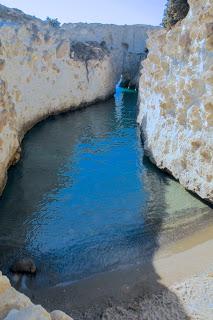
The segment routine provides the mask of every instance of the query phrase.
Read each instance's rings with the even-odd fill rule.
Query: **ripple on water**
[[[152,258],[159,245],[175,238],[181,225],[182,234],[188,230],[187,226],[193,222],[211,221],[211,209],[186,191],[176,182],[153,166],[143,155],[139,131],[136,125],[137,107],[137,94],[118,91],[114,99],[104,103],[100,103],[83,110],[53,117],[35,126],[23,141],[23,151],[21,160],[9,173],[8,183],[0,204],[0,268],[7,273],[8,267],[17,255],[29,255],[34,257],[40,271],[36,278],[31,279],[31,285],[36,287],[70,281],[75,281],[102,272],[123,268],[128,265],[140,264]],[[164,241],[159,241],[163,234]]]

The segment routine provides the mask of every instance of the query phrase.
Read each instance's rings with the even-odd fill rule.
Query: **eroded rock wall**
[[[97,43],[82,43],[80,47],[72,47],[72,42],[61,29],[52,28],[48,24],[17,11],[0,6],[0,187],[2,191],[6,181],[6,172],[8,167],[19,158],[21,140],[25,132],[35,123],[51,114],[86,105],[98,100],[104,99],[113,94],[116,79],[109,50]]]
[[[51,114],[90,104],[97,100],[103,100],[112,95],[116,84],[119,80],[122,73],[127,74],[129,78],[136,77],[141,60],[145,57],[144,49],[148,30],[153,27],[143,25],[129,26],[123,26],[92,24],[67,24],[60,28],[53,28],[48,23],[34,17],[25,14],[19,10],[13,9],[0,5],[0,194],[5,185],[7,168],[19,159],[21,139],[26,131],[35,123]]]
[[[146,25],[117,25],[109,24],[111,25],[96,23],[89,24],[85,23],[72,23],[68,24],[64,24],[62,27],[66,32],[68,37],[72,38],[75,41],[96,41],[105,45],[110,51],[112,56],[113,68],[118,80],[119,80],[121,74],[128,79],[129,79],[136,83],[138,79],[139,72],[141,60],[143,60],[146,56],[146,49],[147,31],[152,30],[159,29],[159,27],[150,26]]]
[[[143,63],[142,75],[140,79],[139,89],[140,109],[138,120],[141,126],[146,153],[157,166],[168,171],[188,189],[196,193],[202,198],[213,202],[213,0],[189,0],[190,10],[186,18],[169,31],[162,30],[151,32],[149,36],[148,45],[149,53],[148,57]]]

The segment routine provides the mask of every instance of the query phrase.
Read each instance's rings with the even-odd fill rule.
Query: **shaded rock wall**
[[[150,33],[148,43],[149,54],[143,65],[142,75],[140,79],[140,110],[138,118],[142,130],[146,153],[157,166],[168,171],[188,189],[196,193],[202,198],[213,202],[213,80],[213,0],[189,0],[190,10],[186,18],[169,31],[162,30]]]

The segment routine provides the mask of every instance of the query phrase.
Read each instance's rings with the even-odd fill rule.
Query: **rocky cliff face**
[[[150,33],[148,44],[149,53],[148,57],[143,63],[142,75],[140,79],[140,110],[138,118],[142,130],[146,153],[157,166],[168,171],[188,189],[196,193],[202,198],[213,202],[213,97],[213,0],[189,0],[190,10],[186,18],[169,31],[162,30]]]
[[[128,72],[131,78],[137,72],[141,60],[144,56],[145,41],[149,27],[144,26],[124,27],[93,25],[70,25],[63,28],[54,28],[47,23],[25,14],[18,10],[10,9],[0,5],[0,194],[5,185],[8,167],[19,160],[21,140],[28,129],[40,120],[50,115],[90,104],[98,100],[104,100],[112,94],[122,72]],[[40,306],[35,306],[28,298],[14,290],[10,285],[9,280],[0,273],[0,319],[40,319],[59,320],[72,319],[60,311],[55,311],[49,314]]]
[[[86,43],[73,46],[71,39],[67,38],[61,29],[56,29],[41,21],[25,15],[19,11],[10,10],[2,6],[0,8],[0,67],[1,71],[0,76],[0,186],[2,191],[6,180],[6,173],[7,169],[10,165],[18,160],[19,156],[21,140],[26,130],[41,119],[53,113],[61,112],[66,110],[88,104],[100,99],[104,99],[113,93],[115,78],[113,73],[110,53],[107,49],[96,43]]]
[[[42,320],[71,320],[73,319],[61,311],[55,310],[49,314],[46,310],[39,305],[35,305],[31,302],[29,298],[22,294],[18,292],[13,288],[11,286],[9,281],[7,277],[3,276],[0,271],[0,320],[33,320],[37,319]]]
[[[146,56],[146,48],[147,32],[153,29],[160,29],[156,27],[144,25],[111,25],[96,23],[89,24],[85,23],[77,23],[73,24],[72,23],[68,24],[64,24],[62,27],[66,32],[68,37],[69,37],[76,41],[96,41],[105,45],[109,49],[112,56],[113,69],[119,80],[121,74],[123,74],[124,78],[128,79],[134,82],[138,82],[138,78],[141,60],[143,60]]]
[[[96,33],[96,25],[87,25],[82,24],[66,25],[62,28],[53,28],[48,23],[27,15],[18,10],[10,9],[0,5],[0,193],[6,182],[7,168],[19,159],[20,143],[25,132],[35,123],[51,114],[90,104],[98,100],[103,100],[114,93],[114,88],[126,66],[135,70],[143,56],[146,34],[149,27],[143,26],[130,27],[129,36],[125,40],[125,34],[128,34],[128,27],[104,26],[99,25]],[[118,38],[120,43],[115,44]]]

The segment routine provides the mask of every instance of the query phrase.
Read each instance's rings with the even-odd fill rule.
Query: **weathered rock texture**
[[[108,26],[80,24],[67,25],[62,28],[54,28],[47,23],[25,14],[18,10],[10,9],[0,5],[0,194],[5,185],[8,167],[19,160],[21,140],[28,129],[40,120],[52,114],[87,105],[99,100],[103,100],[113,94],[115,85],[119,80],[122,73],[126,73],[130,77],[134,78],[138,70],[141,58],[145,57],[145,40],[147,36],[147,30],[151,28],[146,26]],[[8,279],[0,274],[0,320],[4,318],[8,320],[17,319],[36,319],[65,320],[70,318],[58,310],[49,314],[40,306],[36,306],[26,297],[11,287]]]
[[[9,281],[7,277],[3,276],[0,271],[0,320],[36,320],[34,319],[41,320],[73,320],[64,313],[60,311],[54,311],[49,314],[48,312],[39,305],[35,305],[24,295],[18,292],[13,288],[11,286]]]
[[[140,79],[140,109],[138,120],[141,125],[146,153],[157,166],[168,171],[188,189],[196,193],[202,198],[213,202],[213,0],[189,0],[190,10],[187,17],[169,31],[162,30],[150,33],[148,44],[149,53],[148,57],[143,63],[142,75]]]
[[[30,127],[41,119],[53,113],[60,112],[94,102],[96,100],[103,99],[112,94],[114,80],[110,54],[108,50],[95,43],[84,44],[86,55],[79,58],[78,53],[78,48],[72,49],[71,44],[71,40],[64,37],[62,31],[53,28],[39,20],[31,18],[14,10],[10,10],[1,6],[0,9],[0,65],[1,69],[0,78],[0,185],[2,190],[6,180],[6,171],[10,164],[15,162],[19,159],[20,143],[23,135]]]
[[[111,25],[96,23],[91,24],[83,23],[77,23],[73,24],[71,23],[69,24],[65,24],[61,27],[66,30],[67,36],[73,39],[73,41],[96,41],[107,47],[109,49],[112,56],[113,69],[116,75],[116,78],[119,79],[121,74],[126,78],[135,82],[136,82],[139,75],[140,64],[142,59],[146,58],[146,49],[147,31],[154,29],[160,29],[156,27],[144,25],[131,25],[133,26],[126,25],[122,26],[116,25]]]
[[[24,14],[20,10],[10,9],[0,5],[0,192],[2,191],[6,182],[6,174],[8,167],[19,159],[21,139],[26,131],[35,123],[51,114],[90,104],[98,100],[103,100],[113,94],[115,85],[118,81],[122,72],[127,70],[123,67],[128,65],[128,70],[132,69],[136,70],[135,64],[138,65],[144,51],[146,35],[148,27],[144,26],[126,27],[87,25],[64,26],[64,28],[53,28],[48,23]]]

